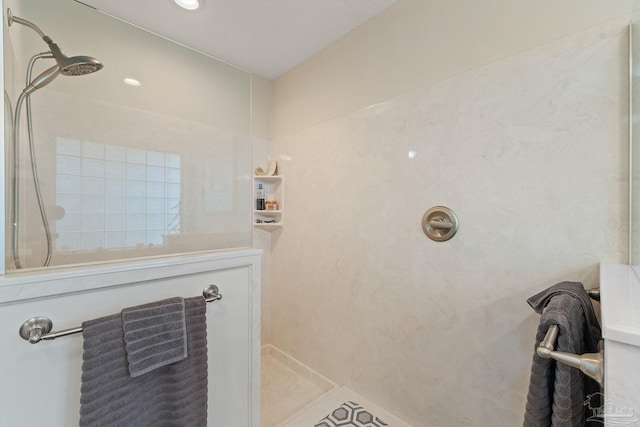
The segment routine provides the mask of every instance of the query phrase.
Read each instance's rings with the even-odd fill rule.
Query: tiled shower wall
[[[220,249],[246,247],[251,244],[250,154],[251,74],[104,14],[73,0],[5,0],[4,7],[18,16],[35,23],[64,45],[66,53],[87,52],[106,65],[100,72],[78,78],[58,78],[31,95],[34,141],[42,199],[47,210],[54,251],[50,265],[62,265]],[[44,263],[47,247],[29,164],[25,106],[20,110],[19,167],[19,247],[22,267],[40,267]],[[26,26],[5,26],[6,98],[15,109],[30,57],[44,48],[43,42]],[[6,158],[13,160],[11,138],[12,118],[5,118]],[[12,233],[8,233],[6,257],[8,271],[14,268]],[[144,83],[135,88],[122,83],[125,76],[134,76]],[[11,188],[13,170],[7,162],[6,181]],[[11,192],[7,191],[7,213],[13,212]],[[32,69],[35,76],[47,66],[46,61]],[[177,59],[159,67],[169,56]]]
[[[335,117],[276,134],[271,148],[287,181],[287,223],[272,252],[271,343],[339,384],[350,387],[415,426],[511,426],[521,424],[538,317],[526,304],[525,298],[560,280],[583,281],[587,287],[598,285],[598,263],[626,261],[627,146],[626,16],[447,78]],[[446,205],[458,213],[461,228],[452,241],[437,244],[424,236],[419,221],[428,207]],[[347,98],[348,92],[336,91],[332,95]]]

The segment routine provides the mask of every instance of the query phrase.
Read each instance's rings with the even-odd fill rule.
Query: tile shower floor
[[[262,347],[261,364],[261,427],[275,427],[294,415],[335,387],[333,383],[293,359],[273,346],[267,345]]]
[[[369,426],[411,427],[385,410],[345,387],[340,387],[272,346],[267,345],[262,348],[261,363],[261,427],[313,427],[317,425],[324,427],[332,427],[339,424],[347,427],[364,425]],[[354,418],[352,423],[345,424],[326,417],[338,409],[336,414]],[[347,402],[355,402],[361,409],[353,409],[354,405]],[[369,413],[373,414],[372,419],[368,421]],[[343,405],[347,409],[340,409]],[[361,424],[358,420],[365,421]]]

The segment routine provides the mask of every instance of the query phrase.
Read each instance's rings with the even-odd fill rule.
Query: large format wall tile
[[[538,318],[524,299],[559,280],[575,280],[596,286],[599,261],[622,262],[626,259],[626,20],[618,20],[300,131],[272,141],[282,175],[287,175],[287,224],[273,248],[271,314],[272,343],[339,384],[346,385],[416,426],[515,425],[521,423]],[[436,205],[447,205],[459,214],[461,227],[453,241],[435,244],[421,232],[420,221],[425,210]]]

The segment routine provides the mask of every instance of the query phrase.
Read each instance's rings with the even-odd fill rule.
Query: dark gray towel
[[[122,318],[120,313],[89,321],[83,323],[84,350],[83,355],[80,416],[80,426],[133,426],[140,427],[153,426],[198,427],[207,425],[207,358],[206,303],[203,297],[185,299],[186,326],[189,356],[184,360],[157,369],[139,377],[130,378],[122,329]]]
[[[577,369],[551,359],[542,359],[534,352],[529,389],[523,427],[585,427],[586,413],[585,402],[588,396],[599,391],[599,385]],[[560,330],[554,350],[576,354],[596,352],[601,332],[591,302],[581,283],[564,282],[553,286],[545,291],[530,298],[528,302],[536,311],[542,313],[536,336],[536,347],[543,340],[550,325],[558,325]],[[590,402],[594,404],[593,397]]]
[[[544,309],[547,305],[552,297],[561,294],[568,294],[576,298],[582,307],[587,327],[585,332],[589,335],[584,338],[588,340],[586,345],[594,350],[588,352],[595,352],[598,348],[598,344],[601,339],[601,329],[593,308],[591,299],[585,290],[583,284],[579,282],[561,282],[529,298],[527,302],[537,313],[542,314]]]
[[[130,376],[135,377],[145,374],[160,367],[185,359],[187,355],[187,342],[184,303],[184,298],[176,297],[134,307],[123,309],[121,313],[123,324],[124,339]]]

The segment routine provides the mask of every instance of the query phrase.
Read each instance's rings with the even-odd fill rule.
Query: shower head
[[[98,71],[103,68],[103,64],[95,58],[88,56],[81,56],[67,57],[58,46],[56,43],[49,43],[50,50],[60,69],[60,74],[67,76],[77,76],[89,74]]]
[[[68,58],[68,63],[61,68],[61,74],[67,76],[77,76],[89,74],[98,71],[103,68],[103,64],[95,58],[88,56],[76,56],[74,57]]]
[[[7,10],[7,18],[9,26],[15,22],[26,26],[32,29],[41,36],[44,41],[48,44],[50,51],[57,63],[60,71],[54,75],[49,72],[50,79],[48,83],[59,74],[67,76],[76,76],[88,74],[98,71],[103,68],[103,64],[95,58],[88,56],[81,56],[67,57],[56,43],[49,37],[38,27],[29,21],[13,16],[10,9]],[[42,87],[43,85],[38,86]]]

